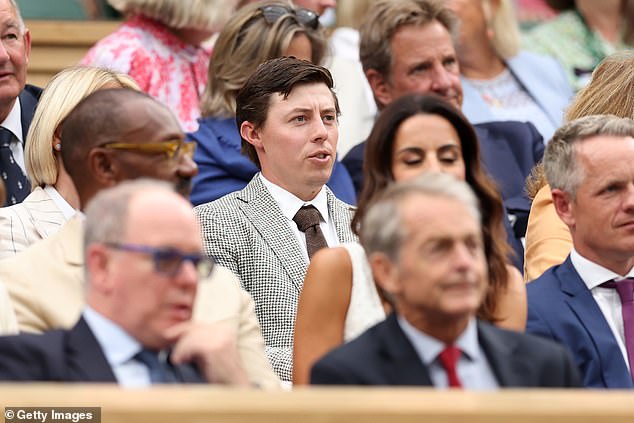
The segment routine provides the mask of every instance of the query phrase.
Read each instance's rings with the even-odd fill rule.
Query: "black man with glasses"
[[[214,262],[203,255],[200,232],[190,204],[166,183],[148,180],[121,183],[115,188],[100,191],[86,210],[85,233],[86,286],[85,291],[86,304],[78,321],[70,330],[50,331],[41,335],[22,335],[0,338],[0,379],[17,380],[116,382],[127,387],[147,386],[158,383],[216,383],[244,386],[252,385],[238,353],[233,330],[221,328],[221,324],[196,322],[192,320],[198,287],[212,273]],[[162,210],[164,213],[147,213],[152,210]],[[203,340],[214,339],[211,345]]]
[[[166,107],[144,93],[126,89],[110,89],[98,91],[85,98],[66,118],[62,132],[64,165],[77,188],[82,210],[101,191],[127,180],[142,178],[151,178],[165,181],[186,198],[192,177],[196,172],[196,164],[191,160],[192,146],[184,142],[184,136],[175,118]],[[0,262],[0,283],[6,284],[21,332],[42,332],[57,328],[70,328],[77,320],[82,309],[85,277],[82,239],[85,223],[80,214],[62,227],[59,232],[13,257]],[[280,386],[263,351],[263,344],[250,295],[240,289],[238,281],[227,269],[215,265],[212,274],[201,285],[195,310],[197,316],[207,321],[222,320],[229,323],[239,334],[237,342],[239,352],[252,382],[264,387]],[[194,257],[184,257],[169,249],[151,252],[136,251],[123,251],[143,247],[144,243],[110,240],[109,251],[116,251],[121,254],[154,257],[159,271],[168,270],[182,259],[196,264],[199,270],[203,270],[206,262]],[[146,209],[147,219],[164,215],[167,211],[160,208]],[[155,231],[157,236],[171,228],[160,224]],[[123,212],[112,211],[116,215]]]

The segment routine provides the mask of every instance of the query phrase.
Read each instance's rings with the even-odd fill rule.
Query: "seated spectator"
[[[297,302],[310,258],[321,248],[354,241],[356,237],[350,229],[353,208],[335,197],[325,184],[331,174],[335,160],[338,135],[337,118],[339,110],[331,76],[327,69],[303,60],[285,57],[268,61],[259,66],[237,95],[237,121],[242,139],[242,147],[260,170],[243,190],[228,195],[218,200],[195,208],[202,228],[205,253],[237,275],[243,287],[253,296],[270,360],[282,381],[291,381],[293,333]]]
[[[8,294],[5,287],[0,282],[0,335],[4,335],[13,334],[18,332],[18,326],[14,311]]]
[[[573,241],[573,249],[563,263],[551,268],[538,278],[527,285],[528,309],[527,331],[559,342],[571,351],[586,387],[601,388],[634,388],[634,255],[634,120],[610,115],[593,115],[574,120],[561,127],[547,146],[544,158],[544,168],[557,214],[568,227]]]
[[[125,87],[138,89],[136,83],[127,75],[90,67],[70,67],[55,75],[45,88],[33,118],[27,138],[25,150],[25,163],[33,191],[20,203],[0,209],[0,259],[11,257],[36,242],[53,234],[74,215],[79,206],[79,199],[73,183],[62,162],[61,155],[62,144],[60,139],[61,125],[68,114],[81,100],[96,90],[104,88],[120,88]]]
[[[124,23],[113,33],[104,38],[91,48],[80,63],[105,68],[130,75],[143,91],[151,95],[173,110],[185,131],[193,131],[198,127],[197,120],[200,115],[199,106],[200,96],[206,84],[211,49],[203,43],[221,28],[233,11],[235,0],[201,0],[193,1],[171,0],[108,0],[109,4],[127,17]]]
[[[469,184],[477,194],[481,207],[484,227],[483,238],[486,253],[489,288],[477,315],[482,319],[506,328],[523,331],[526,320],[526,305],[525,288],[520,273],[505,259],[509,248],[504,240],[503,211],[501,200],[492,182],[480,168],[477,140],[470,124],[456,109],[435,96],[414,96],[401,97],[383,110],[367,142],[366,157],[366,183],[351,227],[356,233],[369,205],[384,189],[395,181],[409,180],[425,172],[449,173]],[[308,268],[298,306],[295,330],[294,353],[294,383],[308,384],[309,369],[316,360],[332,348],[357,336],[375,323],[383,319],[392,309],[377,291],[364,250],[357,244],[345,244],[340,247],[322,250],[315,255]]]
[[[524,277],[527,282],[537,278],[550,267],[562,263],[572,248],[572,240],[568,228],[558,216],[552,203],[551,192],[543,172],[543,167],[537,166],[528,181],[528,192],[533,197],[526,234],[525,266]],[[589,84],[577,94],[567,111],[565,118],[569,121],[585,116],[599,114],[609,114],[621,117],[634,118],[634,52],[620,52],[608,57],[597,67]]]
[[[61,134],[63,163],[77,190],[82,209],[101,190],[115,185],[125,180],[149,177],[169,182],[184,198],[189,195],[192,177],[197,172],[192,157],[194,144],[184,143],[184,135],[176,119],[168,108],[144,93],[128,89],[106,89],[96,91],[81,101],[65,120]],[[81,216],[75,216],[55,234],[11,258],[0,261],[0,283],[4,283],[8,289],[21,331],[41,332],[57,328],[71,328],[79,317],[84,303],[83,295],[85,279],[82,241],[84,222]],[[197,304],[194,309],[196,317],[205,321],[224,321],[236,330],[238,350],[251,381],[261,386],[280,385],[263,351],[263,342],[257,322],[251,297],[239,287],[239,283],[227,269],[216,266],[210,278],[199,286]]]
[[[311,384],[376,385],[412,385],[488,390],[504,387],[575,387],[579,385],[579,376],[568,352],[561,346],[539,338],[497,328],[475,318],[488,288],[485,248],[477,198],[468,185],[449,175],[431,173],[413,181],[393,184],[370,206],[362,218],[361,241],[367,253],[376,280],[386,299],[392,303],[394,311],[386,320],[374,326],[355,339],[329,353],[315,364],[311,372]]]
[[[326,47],[324,36],[319,24],[317,15],[307,9],[296,9],[287,1],[265,1],[245,6],[229,21],[218,37],[209,69],[209,81],[204,93],[201,105],[203,117],[200,122],[200,129],[189,136],[199,144],[194,159],[199,167],[199,175],[195,178],[191,200],[196,205],[203,204],[244,188],[259,170],[241,151],[241,140],[235,117],[237,92],[260,64],[269,59],[284,56],[292,56],[318,64],[322,61]],[[328,183],[337,197],[348,203],[355,203],[356,198],[350,177],[344,167],[336,162],[332,177]]]
[[[3,52],[0,62],[4,79],[0,87],[0,173],[6,189],[6,199],[3,206],[16,204],[24,200],[31,190],[26,171],[24,160],[24,146],[30,124],[41,93],[41,88],[26,84],[27,68],[31,47],[31,35],[24,22],[17,4],[15,0],[0,0],[0,25],[4,36],[2,44]]]
[[[634,47],[634,2],[627,0],[600,1],[592,0],[545,0],[548,5],[560,12],[555,18],[537,25],[524,34],[524,44],[527,49],[554,57],[564,68],[569,80],[575,91],[584,87],[588,82],[595,67],[607,56],[616,52]]]
[[[462,106],[463,94],[457,57],[451,34],[456,33],[458,23],[453,12],[444,6],[443,2],[432,0],[377,0],[367,14],[360,29],[361,36],[360,55],[365,74],[371,86],[379,110],[405,94],[438,94],[459,110]],[[524,236],[530,203],[524,191],[524,182],[533,166],[541,159],[544,147],[541,136],[531,123],[505,121],[483,123],[475,125],[482,154],[481,158],[485,169],[499,186],[506,210],[513,220],[513,227],[507,222],[507,238],[516,254],[512,257],[517,268],[523,269],[523,248],[519,239]],[[359,192],[363,186],[363,157],[364,143],[352,148],[342,161],[350,173]]]
[[[58,330],[39,335],[24,334],[11,337],[0,337],[0,380],[47,381],[116,382],[123,386],[145,386],[158,383],[215,383],[240,386],[250,386],[249,378],[240,360],[235,341],[236,333],[219,325],[192,321],[193,311],[199,280],[208,277],[213,269],[213,261],[203,256],[199,229],[189,202],[174,192],[168,184],[144,181],[120,185],[98,194],[86,210],[85,254],[86,270],[86,305],[78,322],[69,330]],[[211,338],[214,342],[200,342]]]
[[[512,0],[447,0],[447,5],[461,18],[460,33],[457,49],[460,66],[464,99],[462,110],[471,123],[514,120],[519,121],[526,120],[534,124],[545,140],[549,139],[562,122],[563,112],[572,95],[572,89],[562,68],[554,59],[519,49],[520,38],[518,26],[513,11]]]

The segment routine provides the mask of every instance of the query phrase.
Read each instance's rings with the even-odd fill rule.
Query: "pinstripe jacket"
[[[244,189],[227,195],[217,200],[195,208],[201,227],[205,252],[221,265],[230,269],[238,276],[243,286],[252,296],[256,305],[256,311],[267,347],[267,353],[276,372],[282,380],[290,381],[292,376],[292,349],[294,324],[298,300],[307,267],[300,245],[289,227],[281,210],[257,174]],[[336,198],[326,186],[329,213],[335,225],[338,238],[341,243],[356,241],[356,236],[352,233],[350,223],[355,208]]]
[[[62,212],[46,191],[40,187],[36,187],[22,202],[8,207],[0,208],[0,259],[11,257],[38,241],[44,239],[57,232],[66,221]]]

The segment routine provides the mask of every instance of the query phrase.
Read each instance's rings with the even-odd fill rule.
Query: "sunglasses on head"
[[[315,30],[319,28],[319,15],[310,10],[302,8],[297,8],[297,9],[280,5],[267,5],[259,8],[267,23],[272,24],[276,22],[281,17],[290,14],[294,15],[300,24],[308,28]]]

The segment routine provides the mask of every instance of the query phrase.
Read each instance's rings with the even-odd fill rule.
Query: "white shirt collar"
[[[81,314],[93,333],[111,367],[115,367],[127,362],[131,359],[142,349],[142,345],[119,326],[90,307],[86,305]]]
[[[621,279],[625,277],[634,277],[634,267],[625,275],[620,275],[589,260],[582,256],[573,248],[570,254],[571,262],[581,278],[588,288],[590,290],[605,282],[615,279]]]
[[[50,185],[45,185],[44,190],[51,198],[56,205],[61,211],[64,217],[67,221],[75,215],[76,211],[59,193],[54,187]]]
[[[16,100],[8,116],[0,125],[1,126],[11,131],[23,145],[24,143],[22,132],[21,113],[21,107],[20,102],[18,97]]]
[[[293,218],[299,209],[305,205],[313,205],[319,212],[323,221],[327,224],[329,224],[329,216],[326,190],[322,187],[319,193],[311,200],[306,202],[297,197],[293,194],[266,179],[262,173],[258,173],[261,180],[273,198],[279,206],[284,216],[292,221]]]
[[[430,365],[445,348],[445,343],[430,336],[411,325],[404,317],[398,314],[397,319],[401,328],[406,335],[425,364]],[[456,341],[454,345],[460,349],[470,360],[474,360],[480,357],[480,350],[478,341],[477,326],[477,322],[475,318],[471,318],[466,328]]]

